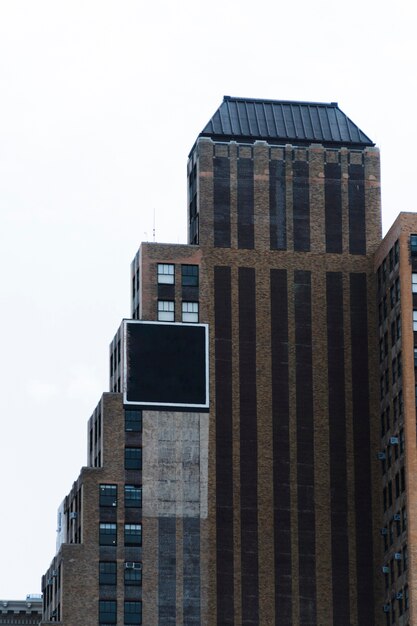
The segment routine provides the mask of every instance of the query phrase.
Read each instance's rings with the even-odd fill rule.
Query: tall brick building
[[[381,481],[380,465],[389,443],[381,429],[381,410],[386,417],[385,371],[399,346],[385,348],[386,320],[378,330],[378,304],[383,295],[374,273],[396,242],[395,235],[381,243],[379,152],[370,139],[333,103],[327,104],[235,99],[227,96],[195,142],[188,160],[188,245],[143,243],[132,264],[132,320],[205,325],[209,326],[209,411],[185,408],[136,407],[126,404],[126,324],[117,331],[110,350],[110,393],[105,393],[89,422],[89,461],[60,509],[57,553],[43,581],[45,625],[51,619],[70,626],[105,626],[109,624],[184,625],[355,625],[410,624],[413,584],[409,571],[386,581],[383,575],[395,548],[403,557],[411,520],[384,552],[384,539],[390,531],[392,509],[383,511],[383,502],[394,468],[402,481],[400,454]],[[413,471],[411,450],[416,441],[413,361],[408,362],[411,388],[403,397],[410,424],[403,437],[407,458],[403,485]],[[409,229],[398,247],[406,282],[412,276],[406,263]],[[380,337],[384,353],[377,355]],[[409,561],[414,558],[408,541]]]

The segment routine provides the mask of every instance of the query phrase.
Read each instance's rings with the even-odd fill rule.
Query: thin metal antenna
[[[155,242],[155,236],[156,232],[155,227],[155,208],[153,211],[153,242]]]

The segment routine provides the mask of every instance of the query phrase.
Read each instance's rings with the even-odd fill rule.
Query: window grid
[[[130,448],[126,447],[125,450],[125,469],[136,470],[142,470],[142,448]]]
[[[142,544],[142,524],[125,524],[124,528],[124,532],[125,546],[133,546],[140,547]]]
[[[175,310],[174,301],[158,300],[158,321],[175,321]]]
[[[190,323],[198,323],[199,319],[199,307],[198,302],[188,302],[184,301],[182,304],[182,321]]]
[[[158,264],[157,274],[158,278],[158,284],[174,284],[175,276],[175,266],[172,264]]]

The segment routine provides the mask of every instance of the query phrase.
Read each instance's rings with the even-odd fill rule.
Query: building
[[[334,104],[252,100],[226,97],[193,145],[188,162],[188,245],[143,243],[132,264],[132,320],[209,325],[210,410],[182,407],[126,405],[126,373],[131,365],[124,350],[126,324],[119,329],[110,347],[110,393],[104,395],[89,422],[89,461],[60,509],[58,552],[42,582],[44,597],[44,625],[52,619],[68,626],[104,626],[108,624],[184,625],[382,625],[391,613],[391,598],[384,592],[383,499],[380,469],[381,435],[378,366],[377,289],[374,273],[375,254],[381,241],[379,152],[370,139]],[[409,613],[404,604],[401,618],[406,626]]]
[[[385,595],[384,610],[387,624],[414,624],[417,618],[416,595],[416,514],[417,508],[416,474],[416,410],[417,388],[415,374],[417,363],[417,215],[401,212],[384,239],[375,257],[375,268],[377,280],[379,340],[380,447],[378,454],[380,461],[382,480],[381,488],[383,514],[380,531],[385,550],[381,568],[385,583]]]
[[[38,625],[42,617],[42,596],[35,594],[26,595],[26,601],[0,600],[0,624],[3,626],[11,626],[20,625],[33,626]]]

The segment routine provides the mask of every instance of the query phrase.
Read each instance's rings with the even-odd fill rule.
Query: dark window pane
[[[142,624],[142,603],[138,601],[132,602],[134,601],[125,601],[124,608],[124,622],[126,625],[137,624]]]
[[[134,432],[142,432],[142,411],[138,410],[125,410],[125,431]]]
[[[199,267],[196,265],[181,265],[182,279],[182,286],[198,286],[199,282],[199,271],[198,273]]]
[[[99,562],[99,585],[116,585],[117,581],[116,566],[116,562]]]
[[[99,620],[100,624],[116,624],[117,618],[117,606],[116,601],[112,600],[113,601],[99,601]]]
[[[125,469],[140,470],[142,469],[142,448],[125,448]]]
[[[138,562],[125,562],[125,570],[124,581],[125,585],[136,586],[140,586],[142,583],[142,563]]]
[[[99,490],[100,488],[99,494],[100,492],[99,502],[100,506],[117,506],[117,485],[101,484]]]
[[[117,525],[114,523],[100,523],[99,530],[99,541],[100,545],[117,545]]]
[[[138,508],[142,507],[142,487],[140,486],[129,485],[125,485],[125,507],[138,507]]]
[[[138,547],[142,545],[142,524],[125,524],[125,530],[124,534],[125,542],[125,546],[138,546]]]

